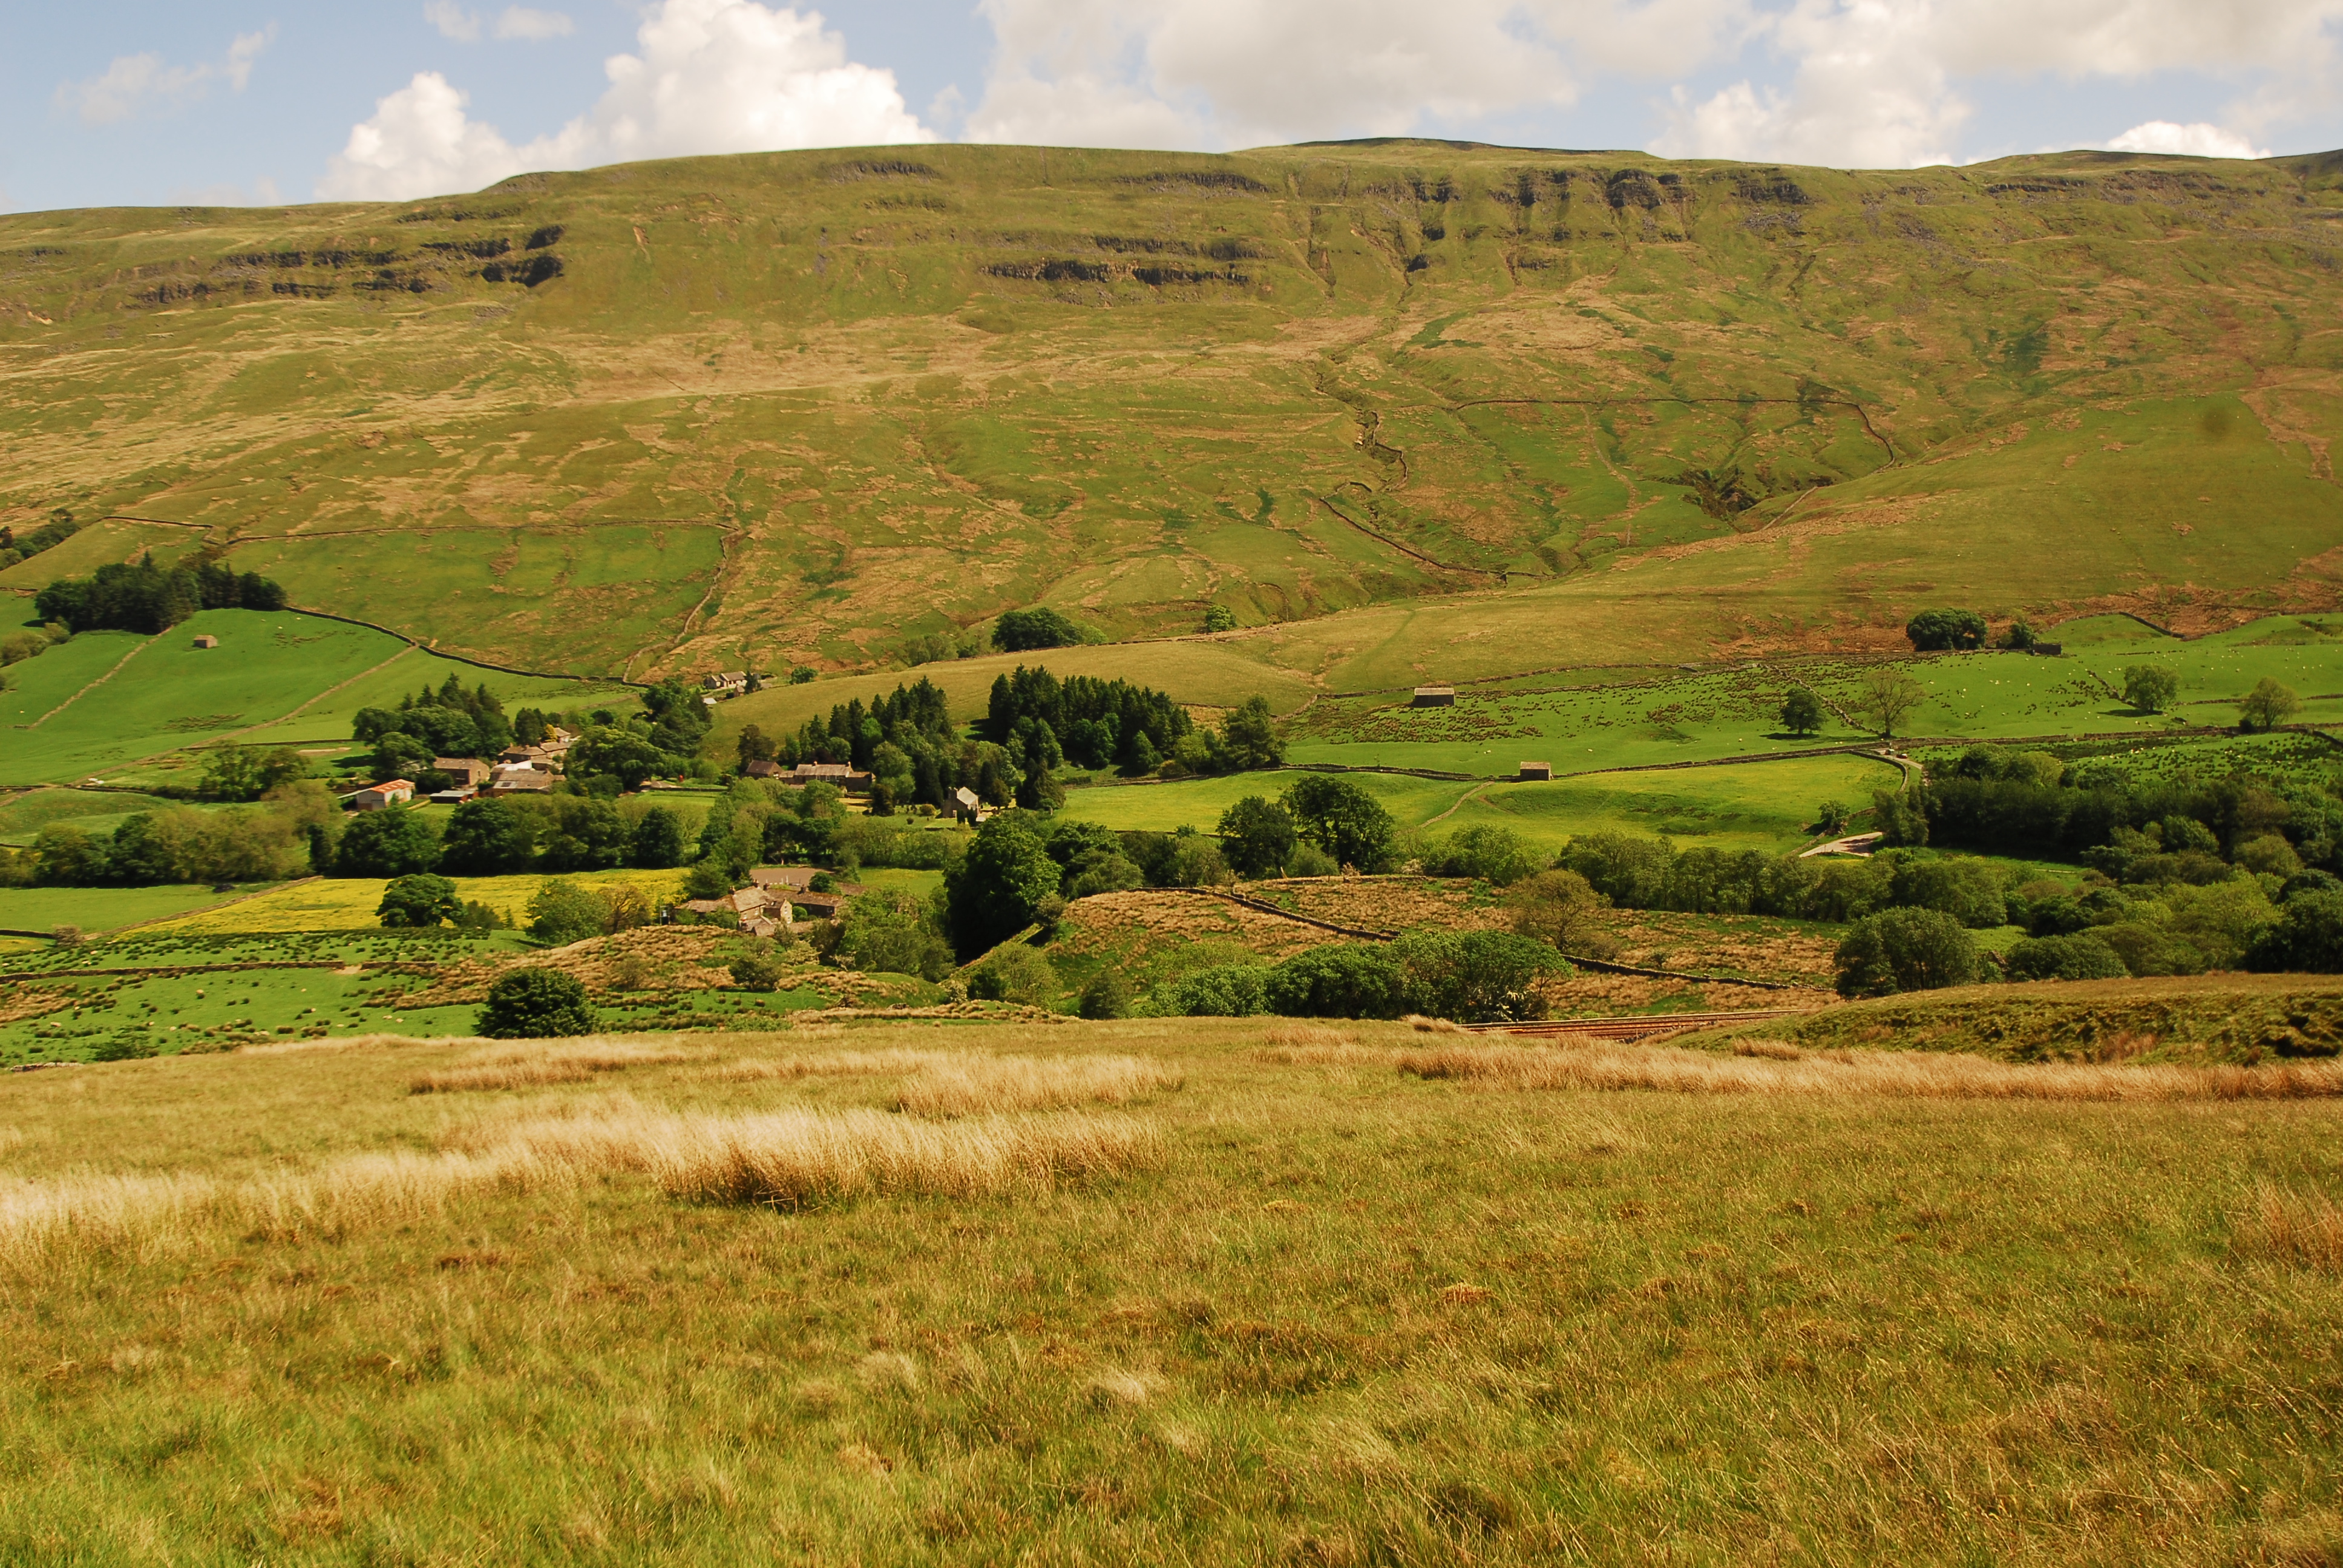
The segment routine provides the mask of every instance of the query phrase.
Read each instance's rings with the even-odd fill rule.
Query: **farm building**
[[[769,890],[782,889],[802,891],[808,890],[816,877],[825,874],[821,868],[810,866],[756,867],[749,871],[750,881],[757,887]],[[838,890],[850,896],[867,890],[862,885],[840,882],[837,884]]]
[[[476,789],[488,782],[493,771],[489,764],[476,758],[435,758],[433,764],[435,769],[447,777],[456,787]]]
[[[756,779],[769,779],[780,777],[785,771],[779,763],[769,760],[758,759],[748,762],[742,769],[745,776]]]
[[[963,786],[954,789],[950,799],[951,811],[956,818],[964,822],[974,822],[980,820],[981,814],[980,799],[970,789]]]
[[[1428,685],[1414,689],[1410,707],[1421,708],[1453,706],[1456,698],[1453,686]]]
[[[786,778],[789,782],[799,785],[818,781],[833,784],[850,793],[861,793],[868,790],[873,780],[873,774],[857,770],[845,764],[812,762],[800,762]]]
[[[432,793],[429,798],[431,803],[444,805],[458,805],[477,798],[478,794],[478,789],[468,785],[458,785]]]
[[[523,792],[550,792],[553,776],[549,769],[523,763],[499,765],[494,771],[488,786],[490,795],[502,795]]]
[[[1535,760],[1523,760],[1518,765],[1517,779],[1523,781],[1537,781],[1551,780],[1552,769],[1550,762]]]
[[[412,781],[403,779],[392,779],[357,791],[351,799],[355,810],[365,811],[382,809],[397,803],[410,801],[414,799],[415,787]]]
[[[193,638],[192,646],[198,649],[206,649],[216,648],[219,642],[218,637],[208,634],[199,634]]]

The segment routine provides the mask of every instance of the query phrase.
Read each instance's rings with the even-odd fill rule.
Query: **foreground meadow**
[[[1710,1050],[1539,1043],[1381,1026],[1178,1020],[1095,1024],[871,1025],[536,1043],[364,1038],[8,1075],[0,1093],[0,1561],[70,1563],[733,1563],[2329,1562],[2343,1545],[2336,1462],[2343,1376],[2343,1071],[2005,1063],[1745,1040]]]

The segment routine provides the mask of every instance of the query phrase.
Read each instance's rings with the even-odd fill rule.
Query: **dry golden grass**
[[[1252,1051],[1253,1060],[1268,1064],[1356,1066],[1369,1064],[1388,1065],[1397,1060],[1398,1052],[1390,1047],[1372,1048],[1361,1045],[1355,1032],[1317,1025],[1300,1025],[1272,1028],[1263,1037],[1264,1044]]]
[[[2238,1237],[2251,1249],[2326,1273],[2343,1274],[2343,1209],[2320,1192],[2298,1193],[2265,1181],[2258,1185],[2253,1207],[2238,1227]]]
[[[176,1249],[206,1224],[269,1238],[334,1237],[440,1214],[469,1194],[558,1189],[613,1172],[649,1172],[670,1196],[689,1201],[766,1202],[792,1205],[886,1191],[961,1196],[1049,1187],[1151,1161],[1159,1151],[1154,1130],[1123,1117],[984,1118],[940,1126],[874,1111],[792,1110],[754,1114],[677,1114],[615,1094],[478,1120],[451,1131],[440,1151],[347,1154],[307,1171],[274,1171],[236,1181],[195,1173],[78,1174],[40,1181],[0,1179],[0,1267],[31,1273],[65,1256],[126,1253],[145,1258]]]
[[[592,1039],[581,1043],[532,1041],[487,1048],[450,1067],[419,1073],[410,1081],[409,1092],[417,1094],[519,1089],[578,1081],[638,1066],[672,1064],[694,1060],[699,1053],[679,1049]]]
[[[900,1049],[877,1051],[844,1051],[811,1056],[739,1060],[711,1068],[709,1076],[726,1081],[794,1081],[815,1077],[899,1076],[918,1071],[931,1061],[953,1059],[953,1053]],[[829,1033],[843,1032],[833,1028]]]
[[[1398,1070],[1420,1078],[1458,1080],[1500,1088],[1531,1090],[1645,1090],[1694,1093],[1840,1094],[1919,1098],[2154,1101],[2321,1098],[2343,1095],[2343,1064],[2262,1068],[2006,1063],[1979,1056],[1916,1052],[1830,1051],[1782,1053],[1771,1041],[1752,1043],[1752,1053],[1725,1056],[1670,1048],[1591,1043],[1572,1048],[1455,1045],[1401,1053]]]
[[[937,1053],[906,1081],[895,1100],[898,1109],[921,1115],[960,1116],[1011,1111],[1044,1110],[1095,1103],[1121,1104],[1153,1091],[1178,1088],[1182,1080],[1157,1060],[1133,1056],[1093,1056],[1061,1058]]]

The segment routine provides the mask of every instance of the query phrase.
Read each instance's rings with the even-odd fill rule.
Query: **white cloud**
[[[512,5],[498,15],[494,32],[498,38],[536,41],[568,35],[575,30],[572,19],[564,13]]]
[[[144,111],[165,112],[203,97],[214,84],[225,82],[232,92],[244,91],[258,57],[274,39],[277,26],[273,23],[260,32],[235,36],[221,61],[173,66],[153,51],[115,58],[102,75],[82,82],[61,85],[55,92],[55,104],[77,115],[86,125],[118,123]]]
[[[1222,147],[1296,138],[1404,134],[1433,121],[1468,121],[1503,112],[1570,104],[1578,94],[1572,56],[1597,68],[1634,71],[1688,68],[1746,25],[1747,0],[1448,0],[1435,6],[1407,0],[1161,0],[1109,7],[1087,0],[980,0],[1000,45],[982,99],[968,119],[970,140]]]
[[[824,31],[819,14],[769,9],[752,0],[666,0],[638,30],[638,54],[613,55],[604,65],[610,85],[595,107],[555,133],[516,146],[492,126],[468,120],[468,96],[436,72],[418,73],[407,87],[378,101],[375,116],[357,126],[317,189],[322,199],[395,200],[481,186],[526,169],[581,167],[597,163],[708,154],[933,140],[905,106],[891,73],[849,62],[841,36]]]
[[[493,22],[493,35],[496,38],[537,41],[569,35],[574,32],[574,22],[568,14],[515,5],[508,6]],[[479,13],[466,9],[453,0],[429,0],[424,7],[424,16],[444,37],[461,42],[478,42],[488,26]]]
[[[2198,156],[2256,159],[2273,156],[2268,149],[2257,149],[2247,138],[2209,123],[2198,122],[2183,125],[2167,121],[2151,121],[2135,126],[2107,143],[2108,150]]]
[[[482,35],[482,21],[478,13],[466,10],[453,0],[428,0],[424,8],[424,16],[444,37],[459,42],[477,42]]]

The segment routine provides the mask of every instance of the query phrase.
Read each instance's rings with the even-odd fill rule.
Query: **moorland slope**
[[[2127,608],[2188,627],[2334,603],[2343,509],[2329,448],[2343,421],[2343,156],[2237,162],[2074,153],[1953,169],[1857,173],[1406,142],[1270,148],[1230,156],[958,146],[708,158],[518,177],[476,196],[399,205],[65,212],[0,217],[0,520],[116,517],[0,576],[16,591],[140,548],[212,550],[286,582],[295,599],[487,656],[630,675],[752,664],[865,669],[1021,603],[1052,602],[1119,639],[1192,632],[1208,601],[1236,612],[1230,648],[1339,688],[1611,658],[1862,644],[1943,592],[1995,612]]]

